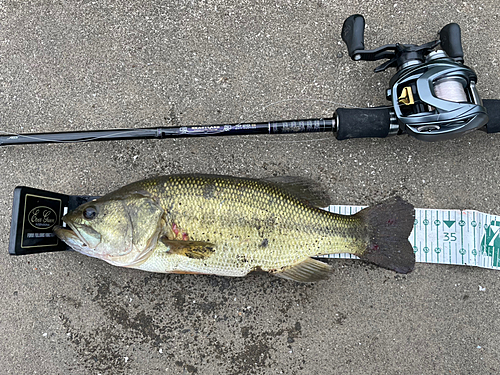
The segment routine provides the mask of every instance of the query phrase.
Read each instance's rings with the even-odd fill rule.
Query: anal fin
[[[307,258],[307,259],[298,264],[279,272],[274,272],[273,275],[286,279],[304,283],[309,282],[315,282],[326,279],[328,278],[331,272],[331,267],[327,264],[315,259]]]
[[[164,236],[159,239],[169,249],[168,253],[183,255],[189,258],[194,259],[205,259],[212,255],[215,251],[215,245],[207,242],[199,241],[190,241],[174,240],[170,240]]]

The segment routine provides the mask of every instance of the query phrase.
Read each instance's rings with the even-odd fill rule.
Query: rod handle
[[[483,106],[486,108],[489,120],[486,126],[487,133],[495,133],[500,132],[500,100],[496,99],[483,99]]]
[[[373,108],[340,108],[336,110],[337,130],[336,139],[341,140],[356,138],[376,137],[381,138],[388,136],[391,122],[391,118],[390,109],[386,107],[377,107]]]

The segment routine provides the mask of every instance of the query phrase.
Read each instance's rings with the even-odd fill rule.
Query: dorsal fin
[[[169,249],[169,253],[182,255],[192,259],[206,259],[215,252],[215,245],[207,242],[199,241],[170,240],[163,236],[160,239],[161,242],[166,245]]]
[[[264,179],[261,181],[269,182],[277,185],[298,198],[316,207],[326,207],[331,204],[330,199],[326,193],[316,181],[307,178],[295,176],[279,176]]]

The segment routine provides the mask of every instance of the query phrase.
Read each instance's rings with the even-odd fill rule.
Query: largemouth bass
[[[415,257],[408,239],[414,223],[414,210],[412,205],[396,197],[365,209],[354,215],[339,215],[322,210],[315,205],[327,205],[309,182],[299,178],[282,178],[267,180],[258,180],[225,176],[197,175],[170,175],[136,182],[82,205],[62,218],[69,228],[58,227],[54,229],[57,236],[75,250],[86,255],[102,259],[113,265],[134,268],[152,272],[210,274],[225,276],[244,276],[253,270],[262,270],[281,277],[301,282],[312,282],[327,278],[330,273],[330,266],[311,257],[333,253],[351,253],[364,260],[401,273],[409,273],[414,267]]]

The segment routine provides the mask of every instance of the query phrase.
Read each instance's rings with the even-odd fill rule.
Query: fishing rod
[[[365,18],[357,13],[347,18],[343,25],[341,36],[347,47],[349,55],[354,61],[366,61],[387,60],[375,69],[376,73],[394,66],[398,71],[390,80],[386,96],[392,105],[372,108],[337,108],[332,118],[266,122],[168,127],[41,133],[12,134],[0,136],[0,146],[42,143],[86,142],[112,140],[177,138],[261,134],[275,134],[321,132],[333,132],[338,140],[372,137],[384,138],[391,135],[408,134],[422,141],[436,141],[452,139],[478,129],[491,133],[500,132],[500,100],[492,99],[482,100],[476,88],[477,76],[473,70],[464,64],[464,55],[461,42],[461,31],[458,24],[450,23],[440,30],[438,39],[422,45],[406,44],[389,44],[370,50],[365,50],[364,41]]]

